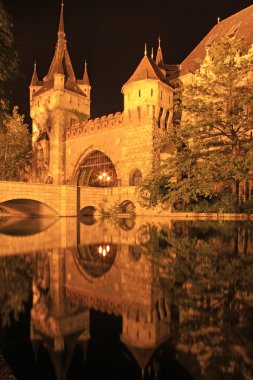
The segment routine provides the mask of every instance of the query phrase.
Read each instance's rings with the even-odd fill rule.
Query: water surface
[[[145,219],[96,220],[91,218],[84,218],[80,221],[75,218],[60,219],[40,218],[22,220],[2,218],[0,224],[0,305],[1,319],[0,348],[17,378],[22,379],[74,379],[132,379],[183,379],[230,380],[253,379],[253,222],[213,221],[182,221],[163,218]]]

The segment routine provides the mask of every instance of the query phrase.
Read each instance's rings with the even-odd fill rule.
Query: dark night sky
[[[81,79],[83,73],[84,59],[88,60],[88,70],[92,88],[91,108],[92,118],[123,110],[123,99],[121,93],[121,87],[129,78],[143,56],[144,45],[147,41],[149,52],[154,45],[156,53],[158,35],[161,35],[163,52],[166,63],[180,63],[216,23],[218,16],[223,19],[253,4],[251,0],[166,0],[65,0],[64,11],[65,31],[68,43],[68,48],[77,79]],[[29,115],[29,85],[32,74],[34,61],[36,58],[39,79],[43,78],[46,74],[52,59],[56,43],[60,9],[60,0],[3,0],[9,12],[13,17],[15,38],[21,62],[21,71],[23,75],[14,94],[14,101],[19,105],[22,112]]]

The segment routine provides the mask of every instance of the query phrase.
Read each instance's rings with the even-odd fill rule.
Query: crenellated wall
[[[71,126],[67,128],[66,135],[66,140],[71,139],[77,138],[84,135],[92,134],[101,132],[110,129],[118,128],[122,126],[123,122],[123,115],[120,111],[115,114],[110,114],[106,116],[103,116],[99,118],[91,119],[80,124],[79,123]]]

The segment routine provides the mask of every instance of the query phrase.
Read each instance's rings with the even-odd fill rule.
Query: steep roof
[[[67,47],[67,42],[65,36],[64,27],[63,8],[63,4],[62,2],[61,7],[60,19],[58,31],[58,38],[55,52],[48,72],[44,79],[44,82],[41,88],[34,95],[38,95],[54,87],[54,74],[65,74],[65,81],[64,88],[68,90],[76,93],[80,95],[84,95],[82,91],[78,86],[69,54]]]
[[[159,35],[158,41],[159,43],[156,56],[156,60],[155,61],[158,67],[159,66],[160,68],[164,68],[164,64],[162,51],[161,46],[161,40]]]
[[[36,63],[34,63],[34,69],[31,81],[30,86],[37,86],[39,81],[38,78],[37,74]]]
[[[136,70],[135,70],[133,74],[130,78],[124,85],[123,87],[130,83],[146,79],[152,79],[161,81],[169,85],[169,81],[168,80],[161,71],[155,62],[150,58],[146,55],[144,55]]]
[[[88,75],[87,67],[87,63],[85,61],[85,68],[83,78],[83,82],[85,85],[89,85],[90,87],[90,83]]]
[[[225,36],[234,35],[239,38],[244,38],[246,46],[250,46],[253,42],[253,4],[239,12],[216,24],[211,30],[196,47],[186,58],[182,63],[181,66],[180,76],[184,75],[190,72],[195,72],[199,65],[195,60],[203,60],[205,55],[205,49],[210,46],[216,41]]]
[[[90,86],[90,84],[87,68],[87,63],[85,60],[85,66],[84,71],[83,78],[82,80],[78,80],[77,82],[78,84]]]

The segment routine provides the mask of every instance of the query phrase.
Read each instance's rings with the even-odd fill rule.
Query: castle
[[[204,59],[206,48],[216,40],[230,33],[235,33],[251,44],[253,39],[252,16],[253,5],[217,24],[185,60],[181,65],[171,65],[164,63],[160,39],[155,59],[148,56],[145,48],[144,56],[135,71],[122,88],[124,99],[124,111],[94,119],[90,119],[91,87],[89,80],[86,63],[84,70],[83,79],[77,80],[73,69],[66,42],[64,27],[63,8],[62,3],[60,18],[57,44],[54,56],[48,72],[42,82],[38,78],[35,65],[30,87],[30,110],[33,126],[34,177],[37,182],[47,183],[102,187],[123,186],[136,186],[158,164],[163,155],[175,154],[175,148],[172,143],[161,147],[161,142],[173,120],[173,81],[179,77],[183,82],[192,76],[198,65],[196,59]]]

